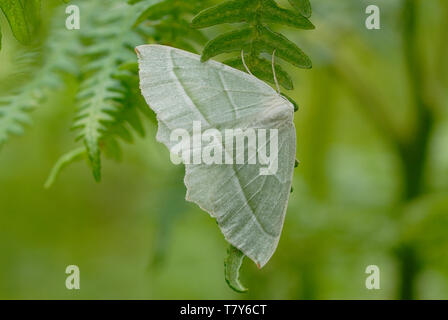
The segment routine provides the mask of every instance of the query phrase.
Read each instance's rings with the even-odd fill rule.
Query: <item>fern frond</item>
[[[64,167],[68,166],[69,164],[81,159],[85,155],[86,151],[85,147],[81,147],[70,151],[62,156],[61,156],[52,169],[44,185],[46,189],[50,188],[54,183],[57,177]]]
[[[267,60],[263,58],[255,57],[249,57],[245,61],[247,66],[252,73],[258,78],[262,80],[274,83],[272,68],[272,62]],[[291,78],[287,72],[280,66],[276,64],[275,66],[276,76],[278,81],[280,85],[287,89],[293,89],[293,83]],[[242,62],[241,56],[224,61],[224,63],[232,67],[240,70],[246,72],[246,70]]]
[[[295,10],[280,8],[274,0],[230,0],[204,10],[194,17],[191,24],[195,28],[203,28],[226,23],[247,23],[245,27],[219,35],[207,43],[202,53],[203,62],[222,53],[241,52],[243,49],[245,58],[253,71],[260,79],[274,83],[274,77],[268,74],[268,66],[260,54],[264,53],[272,55],[275,50],[277,56],[299,68],[312,68],[312,63],[308,56],[294,43],[281,34],[273,31],[269,26],[273,23],[301,29],[315,29],[313,25],[308,18],[311,14],[311,7],[308,0],[289,0]],[[293,85],[289,76],[277,63],[275,67],[278,72],[279,83],[286,89],[293,89]],[[236,58],[226,61],[232,66],[242,69]]]
[[[41,64],[41,67],[34,68],[24,85],[17,89],[11,94],[7,96],[0,97],[0,147],[9,139],[10,135],[16,135],[21,134],[24,130],[23,125],[30,122],[29,112],[43,103],[50,91],[62,87],[63,83],[61,75],[67,73],[72,74],[76,74],[77,70],[73,54],[78,48],[78,42],[75,34],[60,28],[53,28],[54,32],[50,34],[47,46],[43,49],[41,54],[45,59],[41,61],[35,52],[30,53],[18,57],[19,66],[25,63],[29,69],[32,63],[37,64]],[[16,70],[16,73],[22,73],[24,68],[20,67]]]
[[[311,5],[309,0],[288,0],[290,4],[304,16],[307,18],[310,18],[312,14],[312,10]]]
[[[35,106],[36,99],[32,96],[22,94],[9,97],[5,97],[0,99],[0,148],[8,140],[10,135],[18,135],[22,134],[24,130],[22,125],[31,123],[28,111]],[[27,91],[28,93],[33,91]]]
[[[114,122],[107,127],[100,140],[101,150],[108,157],[117,160],[121,160],[121,149],[117,139],[120,138],[128,142],[132,142],[132,130],[136,131],[138,135],[143,136],[145,133],[139,111],[144,105],[143,97],[135,91],[139,90],[137,74],[135,69],[135,74],[129,71],[117,74],[116,78],[122,81],[122,85],[126,88],[123,100],[121,102],[121,106],[119,111],[113,114],[114,118]],[[45,188],[50,188],[54,183],[61,171],[70,164],[76,161],[83,159],[87,153],[86,147],[83,146],[66,153],[59,158],[53,167],[45,184]],[[126,63],[124,68],[120,67],[120,70],[127,70],[132,63]]]
[[[32,40],[32,36],[39,20],[40,8],[40,0],[17,0],[13,1],[9,0],[0,0],[0,11],[3,11],[14,36],[21,44],[28,44]],[[0,29],[0,50],[1,48],[1,41],[2,35]]]
[[[83,80],[77,97],[79,108],[74,127],[79,130],[77,139],[81,139],[85,145],[95,180],[99,181],[101,177],[101,145],[104,145],[107,136],[111,134],[111,129],[118,130],[122,129],[123,125],[116,125],[121,121],[120,117],[122,110],[126,109],[125,100],[128,91],[121,76],[123,72],[119,70],[119,66],[124,63],[135,60],[135,54],[131,49],[142,42],[140,35],[132,28],[140,9],[138,6],[130,6],[123,4],[110,7],[111,1],[102,1],[104,15],[95,19],[93,32],[88,35],[89,45],[84,52],[89,61],[82,71]],[[122,137],[127,137],[121,130]]]
[[[239,279],[239,271],[241,267],[243,260],[245,256],[241,251],[231,245],[229,245],[227,252],[227,256],[224,262],[225,275],[225,279],[230,288],[239,293],[245,293],[248,289],[244,287],[241,283]]]
[[[148,0],[142,4],[146,5],[146,9],[142,11],[136,20],[135,25],[142,25],[145,29],[150,42],[156,42],[160,44],[168,45],[196,53],[199,51],[196,48],[197,45],[202,46],[206,43],[208,39],[202,32],[191,27],[189,22],[187,16],[195,15],[209,4],[209,0],[194,0],[190,1],[180,0]],[[143,3],[138,0],[130,0],[129,3]]]
[[[172,15],[178,15],[184,13],[189,13],[194,12],[197,8],[197,3],[194,1],[170,0],[163,1],[150,1],[150,6],[140,14],[135,23],[137,25],[141,23],[146,20],[154,21],[159,20],[167,16]]]

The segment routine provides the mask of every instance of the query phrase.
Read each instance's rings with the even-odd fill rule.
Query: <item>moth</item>
[[[278,135],[277,169],[275,174],[265,175],[260,174],[260,164],[220,164],[186,163],[184,183],[187,189],[186,200],[194,203],[214,217],[226,240],[232,245],[240,250],[261,268],[267,263],[275,251],[279,241],[284,221],[290,193],[295,162],[296,144],[296,135],[293,121],[294,105],[268,85],[254,76],[215,61],[201,62],[198,55],[167,46],[157,45],[142,45],[137,48],[141,92],[150,108],[156,113],[158,122],[157,140],[165,145],[171,150],[174,145],[170,136],[173,131],[180,128],[192,133],[193,123],[199,121],[203,129],[216,129],[224,135],[224,129],[247,128],[277,129]]]

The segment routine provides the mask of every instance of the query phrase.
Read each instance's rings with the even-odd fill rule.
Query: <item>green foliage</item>
[[[27,64],[28,80],[19,88],[10,94],[0,98],[0,148],[8,139],[11,134],[21,134],[23,131],[23,124],[30,123],[29,112],[43,103],[50,91],[62,87],[63,83],[61,76],[63,74],[76,74],[77,70],[73,58],[73,52],[77,52],[78,44],[76,37],[66,29],[54,28],[55,32],[51,34],[45,48],[38,54],[27,55],[18,57],[16,61],[21,61],[20,65]],[[41,67],[36,67],[36,65],[41,65]],[[22,63],[25,58],[26,62]]]
[[[100,181],[100,142],[108,128],[116,121],[116,115],[123,106],[125,90],[121,80],[117,79],[118,67],[123,62],[134,58],[130,48],[141,40],[130,28],[133,22],[132,17],[122,17],[119,11],[113,10],[115,15],[111,17],[108,12],[102,19],[121,20],[120,23],[115,23],[100,28],[101,22],[91,37],[91,45],[87,47],[86,53],[89,61],[82,71],[83,81],[78,95],[79,111],[74,126],[80,129],[78,138],[83,140],[87,150],[95,179]],[[100,38],[104,39],[100,42],[96,42]]]
[[[248,56],[245,60],[251,71],[256,77],[260,79],[264,79],[274,84],[274,75],[272,69],[272,63],[265,59],[255,59],[251,56]],[[289,75],[280,65],[276,64],[275,69],[277,79],[280,85],[287,89],[293,89],[293,83],[291,78]],[[235,58],[227,60],[226,64],[237,69],[244,70],[244,66],[241,57],[235,57]]]
[[[143,25],[146,31],[147,38],[149,43],[156,43],[168,45],[196,53],[198,52],[197,47],[201,47],[207,42],[207,38],[201,31],[191,28],[188,17],[197,13],[207,5],[209,1],[205,0],[196,0],[192,1],[178,0],[149,0],[144,2],[146,9],[141,12],[135,22],[135,25]],[[141,3],[141,0],[132,0],[128,3]]]
[[[62,87],[63,81],[59,74],[64,73],[79,77],[82,81],[77,96],[78,110],[73,127],[78,130],[78,139],[82,141],[96,180],[100,180],[101,152],[112,158],[119,159],[121,153],[118,138],[131,143],[132,139],[131,129],[142,137],[144,133],[138,110],[143,110],[144,103],[138,90],[137,69],[126,67],[135,63],[135,54],[133,48],[144,41],[140,35],[140,31],[132,27],[141,8],[137,6],[132,7],[115,1],[98,1],[94,3],[82,3],[81,10],[89,13],[84,24],[87,32],[82,33],[64,29],[64,19],[56,19],[48,37],[45,48],[41,54],[42,58],[36,57],[28,64],[27,71],[29,80],[11,94],[0,98],[0,145],[7,141],[11,134],[19,134],[23,132],[23,124],[30,122],[29,112],[43,103],[50,90]],[[70,162],[65,153],[56,164],[46,184],[47,188],[51,185],[62,168]],[[66,19],[61,10],[57,17]],[[106,12],[98,17],[94,12]],[[43,67],[31,67],[39,64]]]
[[[247,291],[248,289],[241,284],[239,280],[239,271],[245,256],[241,251],[234,247],[235,246],[230,245],[227,252],[227,256],[224,263],[225,275],[225,279],[230,288],[237,292],[242,293]]]
[[[0,146],[4,144],[8,139],[10,134],[14,134],[18,135],[23,133],[23,129],[22,125],[30,122],[27,112],[30,108],[34,106],[34,98],[24,95],[17,95],[19,96],[14,96],[0,99]]]
[[[16,39],[23,44],[27,44],[32,41],[33,32],[39,20],[40,6],[40,0],[19,0],[15,1],[7,0],[0,0],[0,7],[7,19],[10,27]],[[1,41],[2,35],[0,29],[0,50],[1,48]]]
[[[62,169],[71,163],[81,159],[85,155],[86,151],[85,147],[80,147],[69,152],[60,157],[59,159],[52,169],[48,178],[43,187],[48,188],[52,186],[57,176]]]
[[[446,33],[448,26],[448,3],[444,1],[381,1],[382,21],[391,27],[375,35],[359,27],[359,18],[369,1],[330,1],[313,2],[320,15],[319,28],[306,44],[319,66],[312,72],[306,72],[298,91],[305,92],[304,100],[307,106],[295,122],[302,136],[298,153],[303,164],[294,176],[294,194],[290,197],[287,220],[280,245],[269,267],[260,272],[252,263],[245,265],[244,283],[252,289],[242,297],[249,299],[397,299],[401,298],[438,299],[448,296],[447,278],[448,173],[446,145],[448,133],[446,111],[447,92]],[[180,299],[187,297],[211,299],[238,299],[220,280],[221,234],[209,228],[211,221],[197,208],[184,201],[183,167],[173,167],[152,138],[130,152],[136,161],[126,164],[99,188],[85,184],[84,176],[72,176],[65,186],[51,190],[40,190],[36,185],[56,153],[68,142],[65,136],[59,137],[61,122],[71,111],[73,104],[58,105],[59,99],[43,100],[52,93],[33,77],[45,78],[59,89],[63,84],[60,71],[45,69],[55,45],[66,50],[72,43],[74,55],[58,61],[72,67],[69,73],[74,75],[95,57],[75,56],[92,45],[89,11],[81,7],[82,30],[64,32],[60,37],[46,40],[43,50],[27,46],[25,55],[5,41],[0,64],[1,84],[0,128],[9,133],[23,130],[22,125],[32,114],[18,106],[28,104],[42,108],[53,108],[36,125],[36,136],[21,139],[21,144],[0,151],[0,208],[0,249],[3,257],[0,270],[0,297],[7,299],[71,298],[72,294],[61,291],[60,281],[49,281],[42,291],[42,281],[54,278],[54,268],[67,253],[67,249],[76,254],[78,263],[89,268],[88,273],[93,275],[102,267],[103,276],[90,279],[93,290],[81,290],[79,298],[103,298],[114,294],[117,298]],[[127,81],[121,75],[126,92],[123,105],[128,111],[140,109],[135,59],[122,65],[116,73],[129,75]],[[361,281],[345,281],[358,274],[362,278],[363,268],[373,260],[381,267],[386,285],[376,292],[366,290]],[[116,121],[108,126],[99,144],[104,156],[120,157],[119,148],[106,138],[127,112],[112,113]],[[157,33],[153,27],[160,22],[147,19],[139,25],[147,34],[142,43],[171,41],[170,32]],[[81,143],[59,161],[51,175],[52,180],[61,167],[79,159],[89,161]],[[419,116],[416,108],[431,110],[433,126],[429,135],[420,130],[429,119]],[[91,15],[98,15],[111,9],[104,1],[81,1],[95,7]],[[144,261],[150,254],[154,263],[148,265],[148,272],[136,272],[130,261]],[[26,258],[30,248],[45,248],[45,259]],[[397,143],[402,140],[408,144],[406,155],[397,152]],[[402,189],[417,190],[412,198],[401,198]],[[70,77],[68,92],[77,90],[78,82]],[[185,37],[173,35],[176,41],[185,40],[198,48],[198,44]],[[402,66],[390,78],[390,69],[397,65]],[[105,260],[111,269],[91,261]],[[206,33],[222,32],[227,27],[219,27]],[[64,19],[59,19],[57,29],[64,29]],[[269,72],[270,57],[266,57],[265,71]],[[243,65],[236,49],[234,61]],[[85,35],[82,45],[76,44],[80,35]],[[160,268],[161,256],[166,256],[165,264]],[[14,54],[14,63],[10,63],[9,52]],[[298,71],[282,67],[292,75]],[[127,124],[133,136],[136,129]],[[61,10],[55,17],[66,17]],[[416,178],[423,167],[422,179]],[[50,2],[66,5],[59,0]],[[10,77],[10,66],[15,67]]]
[[[138,88],[135,72],[119,67],[135,60],[134,47],[143,41],[138,31],[132,28],[140,7],[131,7],[124,4],[115,5],[110,1],[102,1],[95,4],[96,8],[90,8],[94,12],[105,12],[102,16],[92,17],[90,32],[83,37],[83,56],[85,63],[81,68],[81,82],[79,91],[77,95],[78,112],[73,127],[78,130],[77,140],[81,140],[85,147],[95,180],[100,182],[101,176],[101,152],[115,159],[120,159],[121,150],[117,138],[132,142],[131,128],[141,135],[145,134],[139,117],[135,99],[137,93],[132,88]],[[57,175],[60,170],[55,170],[53,176]],[[63,155],[56,165],[63,160]],[[103,10],[108,6],[109,10]]]
[[[54,22],[58,24],[51,28],[43,50],[27,62],[29,66],[27,79],[21,87],[10,94],[0,98],[0,145],[9,139],[9,135],[23,133],[23,125],[30,122],[29,111],[42,105],[50,90],[61,88],[63,83],[62,73],[77,77],[80,81],[76,99],[77,109],[73,127],[77,132],[77,140],[82,144],[61,156],[54,166],[45,184],[46,189],[53,185],[60,171],[73,162],[86,159],[91,168],[96,182],[101,180],[101,154],[119,161],[122,156],[119,140],[131,143],[135,133],[141,137],[145,133],[141,117],[142,113],[152,117],[139,91],[136,58],[133,48],[143,43],[158,43],[172,46],[193,52],[202,52],[202,61],[207,60],[221,53],[238,52],[238,56],[225,61],[228,65],[245,70],[240,54],[243,50],[246,64],[256,77],[274,83],[273,62],[263,57],[266,53],[280,58],[300,68],[311,68],[311,61],[300,48],[281,34],[270,29],[273,23],[303,29],[314,29],[313,25],[308,19],[311,13],[308,1],[291,1],[295,11],[281,8],[272,0],[242,1],[227,1],[211,7],[212,0],[130,0],[127,4],[117,0],[101,0],[93,2],[79,2],[83,14],[83,31],[71,31],[64,29],[62,19]],[[12,4],[8,1],[0,0],[0,7],[5,13],[15,37],[24,44],[32,41],[33,30],[38,23],[39,1],[17,1]],[[225,278],[230,287],[239,292],[246,291],[237,278],[244,256],[238,249],[230,247],[225,262]],[[207,43],[208,39],[203,32],[197,29],[232,22],[246,22],[242,28],[220,35]],[[279,84],[286,89],[293,89],[293,82],[289,74],[276,62],[274,68]],[[62,10],[56,16],[65,18]]]
[[[20,134],[23,130],[23,124],[30,121],[28,112],[43,102],[48,89],[60,87],[62,82],[58,75],[61,71],[74,75],[80,74],[81,83],[77,98],[78,109],[74,125],[78,132],[77,139],[83,142],[94,177],[98,182],[101,177],[101,154],[119,160],[121,153],[118,139],[132,143],[133,131],[143,137],[144,131],[140,117],[141,111],[149,114],[138,90],[138,81],[135,55],[132,48],[139,44],[147,42],[163,43],[197,53],[207,41],[207,37],[200,31],[191,27],[189,20],[201,10],[210,5],[210,1],[202,0],[191,1],[175,0],[130,0],[128,5],[112,0],[103,0],[92,3],[82,3],[81,10],[88,13],[84,23],[86,31],[81,33],[62,29],[60,25],[51,29],[51,33],[46,43],[45,62],[31,74],[30,80],[14,93],[0,99],[0,144],[5,142],[11,134]],[[313,28],[312,24],[299,13],[280,8],[273,1],[262,1],[258,9],[252,4],[248,6],[237,6],[232,9],[243,8],[243,12],[234,15],[231,19],[250,19],[255,14],[259,18],[250,21],[249,27],[220,36],[208,43],[203,52],[203,59],[207,59],[223,51],[238,51],[241,47],[241,38],[247,39],[246,62],[255,76],[270,82],[274,81],[271,62],[259,56],[258,53],[276,51],[276,56],[291,62],[298,67],[309,67],[311,63],[304,53],[286,38],[270,30],[265,24],[272,22],[275,15],[280,15],[286,19],[284,24],[304,28]],[[14,16],[17,22],[21,16],[28,24],[17,23],[15,35],[23,41],[29,40],[30,21],[37,23],[36,14],[39,1],[17,2],[21,9]],[[284,88],[293,89],[292,77],[277,63],[275,67],[278,81]],[[203,11],[193,21],[193,27],[217,24],[212,15],[203,15],[216,7]],[[245,68],[239,57],[226,61],[229,65],[241,69]],[[103,12],[102,16],[94,13]]]
[[[250,71],[256,76],[263,80],[274,83],[271,67],[271,62],[262,57],[263,52],[273,56],[275,49],[275,55],[300,68],[311,68],[312,64],[307,55],[294,43],[281,34],[272,30],[269,25],[274,24],[279,24],[301,29],[314,29],[314,25],[307,19],[311,14],[311,9],[309,1],[291,1],[295,10],[284,9],[278,6],[274,0],[230,0],[204,10],[194,17],[191,25],[195,28],[203,28],[226,23],[236,23],[245,22],[248,26],[222,34],[208,42],[202,53],[202,60],[205,61],[222,53],[243,52],[246,63]],[[275,64],[279,84],[288,90],[293,89],[293,84],[289,75],[279,65]],[[237,61],[241,58],[235,58],[224,62],[234,67],[245,71],[244,64]]]
[[[291,5],[296,9],[304,16],[308,18],[311,16],[312,12],[311,4],[310,4],[309,0],[288,0]]]

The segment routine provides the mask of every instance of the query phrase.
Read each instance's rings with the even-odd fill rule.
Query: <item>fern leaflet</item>
[[[43,49],[42,56],[46,56],[43,62],[39,61],[38,57],[33,56],[34,62],[43,64],[40,68],[36,68],[29,76],[30,80],[11,94],[6,96],[0,97],[0,147],[9,139],[11,134],[20,135],[24,130],[23,125],[30,122],[29,112],[40,105],[48,95],[50,89],[56,89],[62,87],[63,82],[60,76],[62,73],[77,74],[73,53],[77,51],[79,44],[75,35],[67,30],[58,28],[53,28],[54,32],[49,36],[48,45]]]
[[[194,17],[191,25],[196,28],[203,28],[225,23],[237,23],[244,22],[249,26],[222,34],[208,42],[202,53],[202,60],[205,61],[221,53],[242,52],[249,68],[253,74],[263,80],[274,83],[273,74],[270,70],[271,62],[262,57],[262,53],[272,55],[275,50],[277,56],[299,68],[311,68],[312,64],[308,56],[294,43],[281,34],[274,31],[270,28],[270,24],[279,24],[302,29],[314,29],[314,25],[307,18],[311,13],[311,8],[308,1],[302,0],[289,0],[296,10],[280,8],[274,0],[230,0],[204,10]],[[293,89],[293,83],[288,73],[275,63],[275,67],[280,85],[287,89]],[[239,57],[223,62],[245,71]]]
[[[83,80],[78,95],[79,110],[74,125],[79,131],[77,139],[81,139],[85,145],[95,180],[99,181],[101,177],[100,147],[112,128],[116,130],[124,128],[117,125],[120,112],[126,108],[125,101],[127,90],[122,77],[127,73],[119,70],[119,66],[126,62],[135,60],[135,54],[131,49],[143,41],[140,36],[132,27],[140,8],[138,6],[132,7],[125,4],[120,4],[108,10],[94,22],[96,26],[95,31],[88,35],[87,41],[91,43],[85,50],[85,55],[89,61],[82,71]],[[117,133],[126,139],[127,130],[122,131]],[[105,4],[110,3],[106,0]]]

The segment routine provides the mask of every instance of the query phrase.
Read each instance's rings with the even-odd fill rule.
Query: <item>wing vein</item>
[[[249,207],[250,211],[254,218],[257,224],[265,234],[276,239],[277,235],[274,235],[268,232],[258,219],[258,218],[255,214],[254,210],[249,202],[252,198],[248,198],[246,193],[242,186],[240,178],[238,174],[238,172],[235,168],[235,163],[232,167],[236,178],[242,194],[243,195],[248,207]]]
[[[206,116],[205,116],[194,102],[192,98],[189,94],[186,87],[184,85],[179,79],[179,76],[175,70],[175,62],[173,56],[173,50],[169,50],[169,55],[171,63],[171,70],[172,74],[176,77],[177,82],[185,95],[188,99],[190,103],[189,104],[190,109],[193,105],[194,106],[193,111],[197,111],[209,127],[212,127],[209,121]]]
[[[225,80],[222,75],[220,71],[217,72],[221,87],[224,92],[226,97],[230,104],[232,108],[234,120],[235,119],[236,121],[237,117],[237,107],[234,102],[229,93],[227,87]]]

